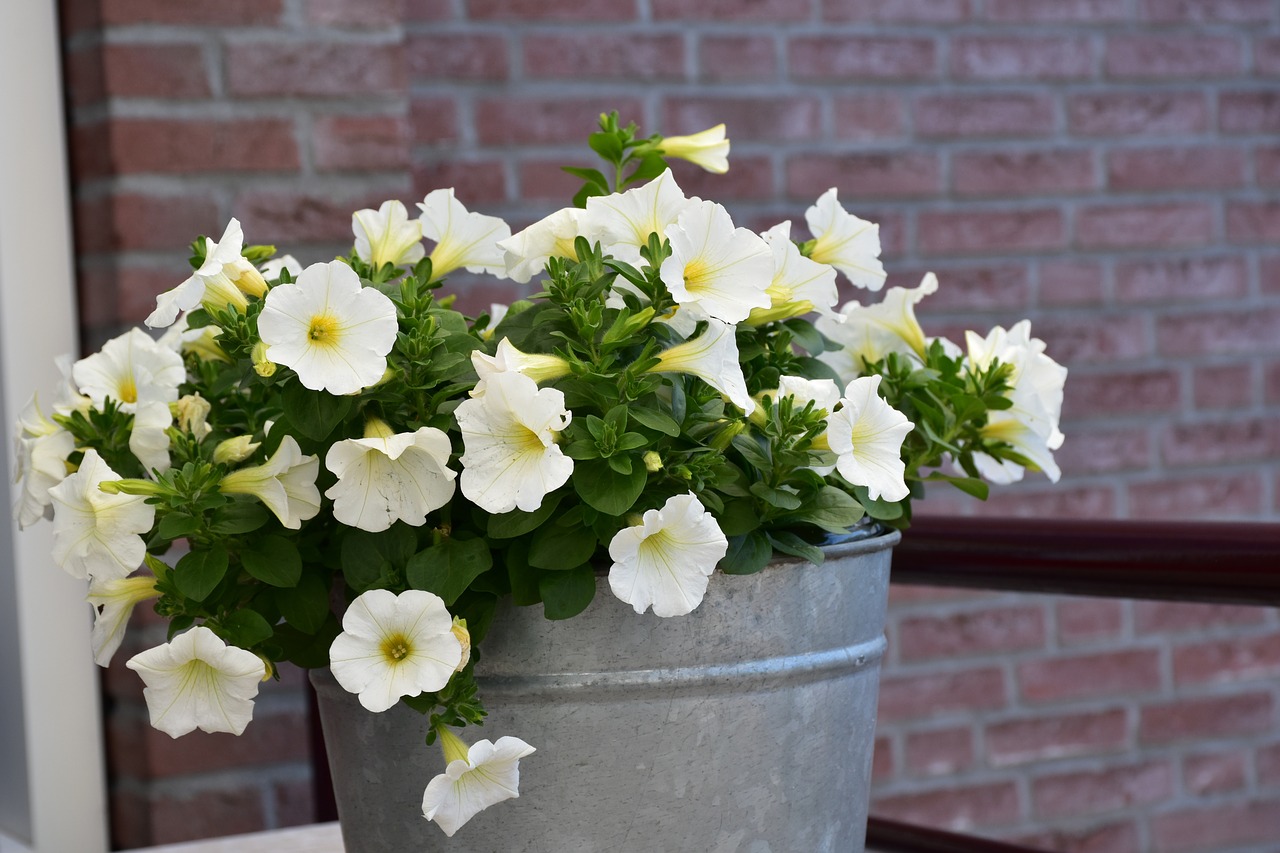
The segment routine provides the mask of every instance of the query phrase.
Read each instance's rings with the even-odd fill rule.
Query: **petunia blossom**
[[[355,393],[381,380],[399,329],[395,305],[377,289],[362,287],[358,275],[341,260],[313,265],[303,271],[296,283],[274,287],[267,295],[258,323],[267,361],[292,367],[304,387],[339,395]]]
[[[176,320],[180,312],[194,309],[202,304],[211,310],[223,310],[229,304],[242,313],[247,306],[246,294],[259,297],[266,292],[266,283],[261,273],[242,256],[244,237],[239,221],[232,217],[219,241],[205,240],[205,259],[201,266],[187,279],[175,288],[157,296],[157,307],[146,320],[146,325],[153,328],[169,326]]]
[[[662,237],[668,227],[676,222],[679,216],[693,200],[686,198],[669,170],[643,185],[625,192],[588,198],[580,220],[582,234],[592,243],[599,242],[604,252],[621,261],[637,266],[645,263],[639,249],[647,245],[652,234]]]
[[[425,256],[425,250],[421,242],[423,234],[422,223],[418,220],[409,220],[404,204],[397,200],[389,200],[382,203],[379,209],[362,209],[352,214],[352,227],[355,237],[355,249],[358,257],[377,270],[387,263],[398,266],[414,264]]]
[[[339,523],[370,532],[382,532],[398,520],[413,526],[421,526],[430,512],[446,504],[454,494],[456,473],[446,466],[452,449],[448,436],[442,430],[425,426],[412,433],[395,433],[383,422],[371,419],[363,438],[342,440],[329,447],[324,464],[339,479],[324,495],[333,500],[333,516]]]
[[[290,529],[299,529],[302,522],[318,514],[321,503],[319,489],[315,486],[319,468],[319,460],[317,456],[303,455],[294,436],[285,436],[275,452],[265,464],[238,469],[225,475],[219,485],[219,490],[225,494],[244,494],[256,497],[275,515],[283,526]]]
[[[107,398],[113,399],[124,412],[132,413],[141,399],[170,403],[177,400],[180,384],[187,379],[182,357],[172,349],[160,343],[136,327],[104,344],[100,351],[78,361],[72,367],[72,379],[81,392],[92,400],[93,406],[101,410]]]
[[[887,276],[879,257],[881,249],[877,224],[863,220],[847,212],[838,202],[837,191],[834,187],[825,192],[805,213],[806,222],[814,238],[813,246],[809,256],[815,262],[829,264],[845,275],[853,285],[875,291],[882,287]]]
[[[168,430],[173,422],[173,414],[169,404],[161,401],[143,399],[138,402],[134,416],[129,439],[129,451],[141,462],[148,473],[155,471],[163,473],[170,468],[170,441]]]
[[[252,718],[254,699],[267,672],[264,661],[252,652],[227,644],[207,627],[197,626],[177,636],[170,642],[135,655],[125,665],[139,674],[145,684],[144,694],[153,727],[175,738],[195,730],[241,734]]]
[[[729,170],[728,157],[731,142],[726,138],[725,125],[722,123],[706,130],[690,135],[667,136],[657,145],[664,156],[686,160],[714,174],[724,174]]]
[[[506,278],[506,266],[503,249],[498,245],[512,236],[510,228],[501,218],[471,212],[455,197],[453,188],[432,190],[418,206],[422,212],[419,218],[424,236],[437,242],[430,254],[433,280],[439,280],[460,267],[472,273],[488,273],[499,278]]]
[[[87,597],[94,610],[94,623],[91,639],[95,663],[106,668],[123,640],[130,616],[137,604],[161,596],[154,577],[144,576],[115,579],[91,580]]]
[[[58,565],[76,578],[117,579],[129,576],[143,561],[147,546],[141,536],[150,531],[155,515],[155,507],[146,503],[141,495],[111,494],[99,490],[100,483],[121,479],[93,449],[87,449],[77,471],[49,490],[54,506],[52,556]]]
[[[330,646],[331,671],[344,690],[357,695],[362,706],[375,713],[386,711],[403,697],[442,690],[447,684],[462,656],[461,643],[452,630],[453,620],[441,598],[430,592],[413,589],[398,594],[382,589],[365,591],[353,601],[343,616],[342,631]]]
[[[578,260],[574,243],[579,233],[579,221],[582,211],[575,208],[564,208],[553,213],[497,244],[502,250],[507,277],[523,285],[542,272],[550,258],[557,257],[574,261]]]
[[[52,505],[50,489],[62,482],[68,475],[66,460],[75,449],[74,436],[44,413],[34,395],[18,418],[15,442],[17,465],[14,481],[21,485],[14,506],[14,514],[21,530],[51,515]]]
[[[760,234],[772,251],[774,263],[773,277],[767,289],[771,310],[793,305],[792,317],[814,310],[824,316],[835,318],[834,307],[838,300],[835,270],[830,265],[818,263],[802,255],[790,236],[791,223],[787,220]]]
[[[485,389],[487,378],[496,373],[511,371],[521,373],[539,383],[552,380],[566,375],[570,370],[569,362],[558,356],[547,354],[525,353],[517,349],[506,337],[497,344],[495,355],[489,356],[478,350],[472,350],[471,357],[473,366],[480,380],[471,393],[472,397],[482,395]]]
[[[881,377],[876,375],[856,379],[849,383],[840,402],[842,407],[828,417],[827,439],[831,450],[837,455],[837,471],[853,485],[866,487],[871,498],[895,502],[904,498],[910,493],[905,481],[905,465],[901,457],[901,446],[905,437],[915,427],[903,414],[890,406],[878,393]]]
[[[483,738],[469,747],[445,727],[439,727],[437,731],[447,762],[446,771],[432,778],[424,792],[422,806],[424,818],[436,822],[449,838],[479,812],[502,801],[519,796],[519,761],[537,750],[521,739],[510,736],[500,737],[496,743]]]
[[[705,595],[709,578],[718,562],[727,554],[728,542],[713,516],[709,514],[693,493],[670,497],[660,509],[650,509],[644,513],[641,523],[620,530],[610,542],[609,553],[613,563],[609,573],[609,584],[614,595],[632,606],[637,613],[644,613],[651,605],[655,615],[662,617],[685,615],[696,609]]]
[[[690,374],[698,377],[715,389],[749,415],[755,408],[755,403],[748,394],[737,347],[735,327],[713,319],[708,321],[706,330],[700,336],[675,345],[658,354],[659,362],[650,372],[669,372]]]
[[[938,282],[934,273],[927,273],[916,288],[891,287],[879,303],[867,307],[853,300],[841,308],[841,320],[820,317],[815,325],[820,332],[841,345],[842,349],[825,351],[818,357],[846,380],[860,376],[865,372],[865,363],[880,361],[895,351],[923,363],[929,343],[915,315],[915,308],[925,297],[937,292]]]
[[[747,229],[735,227],[727,211],[716,202],[698,201],[686,206],[675,223],[666,227],[665,234],[670,241],[671,255],[661,264],[660,275],[672,296],[681,307],[695,307],[709,316],[731,324],[746,320],[753,309],[769,307],[771,301],[768,292],[774,273],[773,251],[762,238]]]
[[[297,276],[302,272],[303,268],[300,262],[291,253],[267,260],[258,268],[269,281],[278,281],[281,277],[282,272],[288,272],[292,280],[296,280]]]

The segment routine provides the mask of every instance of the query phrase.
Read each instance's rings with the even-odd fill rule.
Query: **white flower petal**
[[[428,513],[446,504],[454,493],[456,473],[447,467],[451,446],[448,436],[439,429],[424,426],[413,433],[401,433],[384,438],[372,437],[344,440],[330,447],[325,460],[325,466],[339,478],[325,494],[334,501],[333,516],[340,523],[371,532],[386,530],[398,519],[414,527],[423,524]]]
[[[319,468],[318,456],[303,455],[296,439],[286,436],[270,459],[263,465],[247,467],[228,473],[219,484],[220,491],[227,494],[248,494],[260,499],[287,529],[299,529],[302,522],[317,515],[321,505],[319,489],[315,486]]]
[[[589,198],[579,221],[582,233],[591,243],[600,242],[605,253],[634,266],[641,266],[644,262],[639,250],[647,245],[651,234],[664,235],[667,227],[675,223],[686,206],[697,199],[687,199],[668,169],[642,186],[624,192]]]
[[[666,372],[687,373],[698,377],[715,389],[748,414],[754,411],[755,403],[748,394],[737,347],[735,327],[711,318],[705,332],[698,337],[673,346],[658,355],[659,363],[650,372]]]
[[[92,448],[85,451],[79,470],[49,490],[54,506],[52,555],[55,563],[77,578],[117,579],[127,577],[142,563],[146,547],[141,535],[149,532],[154,521],[155,508],[145,503],[142,496],[104,493],[99,488],[99,483],[121,479]]]
[[[123,640],[129,619],[137,604],[160,595],[153,577],[141,576],[119,579],[91,580],[87,599],[93,607],[95,619],[91,637],[95,663],[106,668]]]
[[[449,838],[481,810],[519,795],[519,760],[535,752],[535,748],[516,737],[504,736],[495,743],[482,739],[470,747],[467,760],[457,759],[450,762],[445,772],[434,777],[428,784],[424,792],[422,807],[424,817],[437,823]]]
[[[180,355],[152,338],[140,329],[134,329],[107,342],[99,352],[78,361],[72,366],[72,376],[81,393],[89,397],[95,407],[101,410],[107,397],[115,400],[122,411],[133,413],[139,400],[144,399],[169,403],[177,400],[179,385],[187,379],[184,364]]]
[[[680,306],[695,305],[710,316],[728,323],[736,323],[747,319],[753,308],[767,308],[770,304],[768,290],[773,279],[774,267],[773,251],[763,239],[747,229],[735,228],[728,213],[721,205],[707,201],[696,201],[686,206],[674,224],[667,227],[665,233],[671,244],[671,255],[661,264],[661,278]]]
[[[718,562],[727,552],[728,542],[716,522],[694,495],[690,493],[669,498],[661,509],[646,511],[642,523],[619,531],[610,542],[609,553],[614,562],[609,574],[610,587],[615,596],[633,606],[637,613],[644,613],[651,605],[656,616],[667,617],[689,614],[701,603],[706,591],[709,578]]]
[[[815,311],[827,317],[836,317],[833,309],[839,299],[834,267],[805,258],[790,237],[790,222],[786,221],[761,234],[772,251],[774,262],[774,274],[767,291],[773,308],[796,302],[809,302]]]
[[[836,188],[831,188],[819,198],[817,202],[806,211],[805,217],[809,228],[815,239],[815,244],[810,254],[810,260],[831,265],[844,274],[853,285],[871,290],[879,290],[887,277],[879,258],[881,249],[877,225],[849,214],[838,202]]]
[[[422,223],[417,220],[410,221],[405,206],[399,200],[387,200],[377,210],[365,209],[353,213],[352,226],[355,237],[355,247],[357,255],[376,270],[388,262],[398,266],[414,264],[426,255],[422,242]]]
[[[720,124],[706,130],[690,135],[665,137],[658,146],[664,156],[687,160],[713,174],[724,174],[729,170],[728,157],[731,142],[726,138],[725,124]]]
[[[846,303],[837,319],[821,317],[815,325],[820,332],[841,345],[842,349],[825,351],[818,357],[846,381],[864,374],[864,362],[877,362],[895,351],[922,363],[929,343],[914,313],[916,305],[937,290],[938,282],[933,273],[927,273],[916,288],[891,287],[880,303],[868,306],[853,302]]]
[[[499,278],[506,278],[506,267],[503,249],[498,245],[512,236],[510,227],[499,218],[471,212],[455,198],[453,188],[431,191],[418,206],[422,212],[419,218],[424,236],[438,243],[430,254],[433,280],[437,280],[462,267],[473,273],[488,273]]]
[[[828,441],[832,451],[837,454],[837,471],[853,485],[867,487],[870,498],[896,502],[910,494],[905,481],[905,465],[901,457],[901,446],[904,438],[915,427],[904,415],[891,407],[878,393],[881,377],[877,375],[856,379],[848,385],[841,400],[842,408],[828,417]]]
[[[575,208],[565,208],[555,212],[512,236],[497,243],[503,253],[507,277],[519,283],[526,283],[543,271],[549,258],[557,257],[578,261],[574,244],[579,232],[579,221],[582,211]],[[491,325],[496,326],[500,318],[493,318]]]
[[[232,217],[219,241],[215,242],[206,238],[204,263],[189,278],[175,288],[158,296],[156,308],[144,323],[151,328],[167,327],[176,320],[180,312],[192,310],[206,301],[221,309],[229,302],[243,309],[246,301],[235,285],[235,280],[245,273],[242,265],[243,234],[239,221]]]

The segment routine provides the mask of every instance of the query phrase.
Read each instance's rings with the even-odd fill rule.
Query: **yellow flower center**
[[[701,285],[703,279],[707,278],[711,271],[701,259],[695,259],[686,265],[684,272],[684,279],[687,288],[693,289]]]
[[[118,388],[118,395],[121,402],[132,404],[137,402],[137,387],[133,375],[129,373],[121,382]]]
[[[402,634],[395,634],[384,638],[382,643],[381,650],[385,657],[392,662],[399,662],[408,656],[412,650],[409,640]]]
[[[315,343],[325,345],[334,345],[334,339],[340,331],[340,326],[336,318],[328,314],[321,314],[312,318],[308,330],[308,338]]]
[[[540,435],[532,429],[522,424],[516,424],[512,437],[512,446],[518,453],[543,452],[546,447]]]

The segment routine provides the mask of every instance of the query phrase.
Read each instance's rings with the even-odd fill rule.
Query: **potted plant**
[[[838,309],[837,275],[870,293],[884,286],[877,227],[844,211],[832,189],[805,213],[810,239],[795,241],[788,222],[758,234],[737,226],[720,204],[686,196],[665,166],[674,157],[723,173],[729,146],[722,126],[690,137],[643,136],[608,114],[588,140],[604,166],[566,169],[584,181],[574,203],[514,235],[502,220],[468,211],[448,188],[427,194],[415,219],[398,200],[353,214],[354,247],[347,256],[305,267],[265,246],[245,246],[239,223],[192,244],[192,275],[159,298],[147,325],[166,330],[159,340],[136,328],[71,364],[49,410],[34,400],[19,421],[20,524],[52,517],[56,563],[89,583],[95,660],[105,666],[119,645],[133,608],[145,602],[169,621],[169,642],[132,657],[155,726],[175,737],[193,730],[243,732],[259,685],[284,661],[314,669],[338,779],[356,803],[342,812],[348,849],[401,850],[442,829],[459,849],[747,849],[758,840],[845,851],[862,845],[889,551],[928,483],[952,484],[976,496],[1037,468],[1053,478],[1064,373],[1022,323],[956,344],[926,337],[913,313],[937,279]],[[460,268],[532,284],[528,298],[471,318],[439,294],[443,279]],[[478,813],[519,793],[519,762],[533,753],[525,778],[538,786],[522,803]],[[489,713],[498,738],[469,737]],[[413,743],[440,743],[444,767]]]

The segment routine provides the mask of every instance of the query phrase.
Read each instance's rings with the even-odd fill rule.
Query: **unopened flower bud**
[[[451,631],[461,644],[462,654],[460,661],[454,672],[460,672],[465,668],[469,661],[470,657],[471,643],[470,634],[466,624],[466,620],[455,616],[452,624]]]
[[[261,272],[246,260],[242,258],[239,263],[230,266],[234,266],[234,272],[230,271],[234,276],[233,283],[244,295],[260,298],[264,297],[268,289],[265,279]]]
[[[734,438],[745,430],[746,424],[740,421],[734,421],[732,422],[727,422],[716,434],[709,443],[712,448],[722,451],[728,448]]]
[[[266,357],[266,352],[267,348],[266,344],[260,341],[253,348],[251,354],[255,372],[260,376],[265,378],[272,376],[275,372],[277,366]]]
[[[220,464],[236,464],[252,456],[259,446],[261,442],[254,442],[251,435],[242,435],[224,440],[217,445],[213,453],[214,462]]]
[[[198,394],[182,396],[175,404],[178,423],[180,429],[193,435],[197,441],[202,441],[212,430],[207,423],[207,417],[211,411],[211,404]]]
[[[655,451],[651,450],[643,453],[643,460],[646,470],[651,473],[655,473],[659,471],[663,468],[663,462],[660,454]]]

